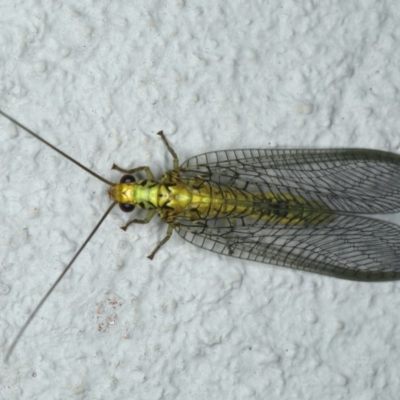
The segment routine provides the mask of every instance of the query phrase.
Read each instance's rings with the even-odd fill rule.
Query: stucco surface
[[[228,1],[218,0],[185,1],[0,1],[0,108],[99,174],[117,181],[120,174],[109,169],[113,162],[126,167],[149,165],[159,177],[173,162],[155,133],[162,128],[182,161],[195,154],[218,149],[251,148],[367,147],[398,152],[400,141],[400,6],[394,1]],[[164,236],[167,227],[156,219],[146,226],[132,226],[126,233],[119,229],[129,217],[115,209],[30,326],[7,364],[0,360],[0,399],[351,399],[398,399],[400,380],[398,370],[400,350],[400,282],[378,284],[351,282],[288,269],[227,258],[193,247],[175,235],[152,262],[146,257]],[[0,347],[2,357],[24,321],[108,207],[107,187],[0,117]],[[389,220],[400,222],[396,214]]]

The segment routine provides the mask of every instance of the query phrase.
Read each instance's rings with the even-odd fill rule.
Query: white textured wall
[[[119,180],[119,174],[108,170],[113,162],[126,166],[149,165],[158,175],[171,166],[171,159],[155,133],[163,128],[181,159],[215,149],[250,147],[364,147],[395,151],[400,147],[400,7],[394,0],[250,1],[203,0],[199,1],[21,1],[0,0],[0,107],[81,162],[110,179]],[[134,226],[126,233],[119,229],[128,216],[115,209],[27,331],[7,365],[0,361],[0,399],[343,399],[399,399],[400,282],[373,284],[352,282],[223,257],[197,249],[175,236],[151,263],[146,257],[164,235],[166,227],[156,220],[147,226]],[[0,117],[0,343],[2,356],[23,322],[109,205],[105,186]]]

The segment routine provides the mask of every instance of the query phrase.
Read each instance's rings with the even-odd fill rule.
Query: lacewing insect
[[[122,229],[132,224],[148,224],[156,214],[168,225],[166,235],[149,256],[151,260],[160,248],[168,241],[174,230],[185,240],[197,246],[217,253],[248,260],[284,266],[358,281],[384,281],[400,279],[400,226],[361,214],[378,214],[400,212],[400,156],[393,153],[364,149],[278,150],[272,149],[251,149],[216,151],[194,156],[179,166],[178,158],[162,132],[158,133],[173,159],[173,167],[157,181],[148,166],[126,170],[113,164],[113,168],[124,174],[119,183],[113,183],[98,175],[52,145],[34,132],[0,110],[0,114],[48,146],[109,186],[109,195],[112,203],[70,262],[37,306],[21,329],[6,354],[6,361],[24,332],[38,311],[69,269],[114,206],[118,203],[123,211],[130,212],[137,206],[149,212],[145,219],[131,219]],[[136,181],[133,174],[143,171],[147,179]]]

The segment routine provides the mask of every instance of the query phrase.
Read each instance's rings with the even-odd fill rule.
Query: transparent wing
[[[289,194],[311,200],[323,202],[330,210],[355,213],[383,213],[400,211],[400,155],[381,151],[364,149],[297,150],[266,150],[252,149],[220,151],[207,153],[190,158],[182,164],[182,176],[186,178],[201,177],[203,180],[226,186],[232,186],[252,192],[267,192]]]
[[[292,194],[308,200],[307,206],[299,205],[299,216],[305,207],[322,215],[317,224],[304,223],[286,224],[276,219],[272,221],[254,217],[258,211],[265,209],[262,200],[252,205],[248,215],[234,218],[220,218],[213,216],[196,220],[190,220],[184,216],[178,216],[176,230],[181,237],[195,245],[220,254],[320,273],[348,279],[374,281],[400,279],[400,227],[391,223],[358,215],[355,213],[380,213],[400,211],[400,157],[395,154],[371,150],[352,149],[348,150],[237,150],[212,152],[193,157],[184,162],[180,171],[180,179],[200,178],[213,184],[226,187],[234,187],[254,193]]]
[[[175,229],[179,235],[189,242],[197,246],[217,253],[252,261],[256,261],[335,276],[340,278],[369,281],[379,281],[400,279],[400,227],[393,224],[375,219],[352,215],[338,215],[328,223],[314,226],[292,226],[262,221],[256,221],[249,219],[213,219],[201,220],[196,222],[179,219],[180,227]]]

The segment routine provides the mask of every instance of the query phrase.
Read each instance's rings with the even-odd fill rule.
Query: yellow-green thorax
[[[172,182],[165,176],[159,181],[147,180],[142,180],[137,182],[127,183],[121,183],[113,185],[109,190],[109,195],[111,199],[119,203],[125,203],[134,205],[147,210],[157,209],[160,215],[164,214],[161,210],[165,209],[174,210],[174,213],[179,213],[185,209],[191,202],[192,196],[186,185],[179,181],[175,180]]]
[[[180,174],[180,171],[173,170],[168,172],[158,181],[147,179],[136,182],[116,184],[111,187],[109,191],[111,199],[119,203],[128,203],[146,210],[156,210],[162,220],[175,226],[179,217],[193,221],[211,218],[229,218],[244,217],[292,225],[309,224],[313,225],[330,222],[332,216],[327,207],[321,202],[307,200],[301,197],[288,194],[248,192],[237,188],[223,186],[197,178],[188,179]]]

